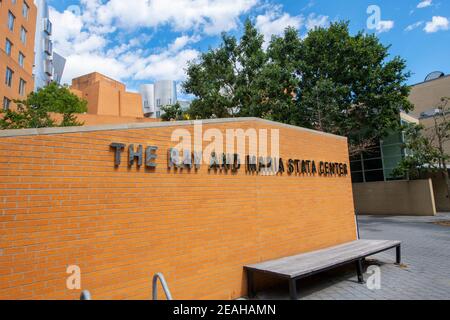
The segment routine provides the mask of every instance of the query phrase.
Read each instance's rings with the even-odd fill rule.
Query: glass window
[[[364,182],[363,173],[361,172],[352,172],[351,175],[353,184],[354,183],[362,183]]]
[[[12,0],[12,4],[16,4],[17,2],[17,0]]]
[[[25,28],[23,27],[21,27],[20,40],[21,38],[22,43],[26,44],[27,32]]]
[[[3,110],[8,110],[10,107],[11,100],[6,97],[4,97],[3,100]]]
[[[9,11],[8,14],[8,27],[10,31],[13,31],[14,29],[15,16],[10,12],[12,11]]]
[[[25,95],[26,87],[26,82],[22,79],[20,79],[19,86],[19,94],[23,96]]]
[[[6,71],[5,84],[10,87],[12,86],[13,77],[13,73],[15,73],[8,67],[7,66]]]
[[[369,160],[365,160],[364,163],[364,170],[376,170],[383,169],[383,164],[381,159],[373,159]]]
[[[29,9],[29,7],[25,1],[24,1],[22,9],[22,13],[25,18],[28,19]]]
[[[5,50],[6,54],[10,56],[11,56],[12,47],[12,43],[7,39],[6,38]]]
[[[365,174],[365,181],[367,182],[371,182],[384,181],[384,175],[383,170],[375,170],[373,171],[366,171]]]
[[[44,18],[44,30],[47,34],[51,35],[52,33],[52,24],[50,20],[46,18],[45,20]]]
[[[25,57],[22,52],[19,52],[19,56],[18,61],[19,59],[19,65],[22,67],[24,67],[24,63]]]

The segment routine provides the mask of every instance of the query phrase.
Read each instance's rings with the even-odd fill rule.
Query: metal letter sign
[[[313,176],[318,174],[320,176],[336,176],[340,177],[349,175],[348,167],[346,163],[318,161],[311,160],[289,159],[285,161],[281,158],[264,157],[252,155],[246,155],[244,165],[246,174],[269,175],[278,174],[282,175],[286,171],[289,175],[304,176]],[[192,170],[191,169],[199,170],[202,162],[202,152],[198,151],[192,152],[188,149],[183,149],[181,155],[180,150],[174,148],[170,148],[167,154],[168,168]],[[156,167],[157,152],[158,146],[146,146],[144,155],[144,149],[142,145],[137,145],[137,149],[132,143],[128,147],[128,167],[133,166],[136,160],[138,167],[142,166],[145,158],[145,167],[152,168]],[[241,163],[239,154],[227,154],[223,153],[217,154],[214,150],[210,156],[208,168],[210,170],[225,172],[231,171],[236,173],[241,167]],[[115,167],[119,167],[121,163],[121,156],[126,146],[124,143],[111,143],[110,146],[114,151],[114,163]]]

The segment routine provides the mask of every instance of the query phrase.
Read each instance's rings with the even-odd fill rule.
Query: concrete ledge
[[[188,126],[193,125],[197,122],[201,122],[203,124],[207,124],[256,121],[268,124],[315,134],[346,140],[346,137],[336,135],[300,127],[263,119],[254,117],[243,117],[241,118],[228,118],[214,119],[198,120],[178,121],[162,122],[140,123],[119,124],[90,126],[66,127],[37,128],[29,129],[0,130],[0,137],[10,137],[25,136],[42,135],[61,134],[87,132],[104,131],[119,130],[135,129],[156,128],[165,127]]]

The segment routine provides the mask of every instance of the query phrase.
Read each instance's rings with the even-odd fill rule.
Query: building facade
[[[177,103],[177,97],[176,82],[172,80],[162,80],[156,82],[152,84],[141,85],[140,91],[143,101],[143,111],[146,116],[152,118],[160,118],[163,112],[162,109],[163,106],[172,105]]]
[[[414,110],[409,114],[416,117],[425,128],[430,128],[434,126],[434,121],[433,117],[436,111],[436,108],[440,105],[442,97],[450,97],[450,75],[446,75],[442,72],[433,72],[427,77],[426,81],[413,85],[411,89],[410,100],[415,106]],[[447,153],[450,154],[450,141],[443,145]]]
[[[135,93],[127,92],[125,84],[115,80],[96,72],[72,79],[71,91],[79,97],[86,100],[88,103],[88,114],[92,114],[108,116],[127,117],[143,117],[142,100],[140,93]]]
[[[66,60],[66,59],[57,53],[53,51],[53,77],[52,81],[57,82],[55,83],[61,84],[63,73],[65,68]]]
[[[350,176],[346,174],[320,174],[320,162],[327,161],[348,166],[348,147],[346,138],[254,118],[206,120],[202,122],[203,133],[212,129],[225,137],[228,130],[244,130],[252,128],[261,134],[254,141],[246,144],[241,159],[258,145],[259,138],[275,129],[279,137],[279,154],[285,164],[286,171],[270,176],[247,170],[244,163],[232,173],[222,169],[212,170],[205,159],[198,168],[182,169],[168,168],[168,151],[179,143],[172,140],[173,131],[181,129],[194,135],[197,128],[185,122],[150,123],[128,128],[122,125],[104,127],[53,128],[37,131],[9,130],[1,133],[0,142],[4,147],[0,155],[0,163],[7,163],[2,173],[6,180],[1,185],[9,192],[0,194],[5,218],[2,230],[2,284],[0,299],[78,299],[81,290],[70,290],[66,285],[68,266],[77,265],[82,271],[82,289],[91,291],[94,299],[149,299],[151,276],[157,272],[163,273],[175,299],[236,299],[247,294],[244,265],[324,248],[355,240],[357,236]],[[317,164],[317,173],[288,173],[288,159],[311,159]],[[115,149],[110,144],[125,144],[120,157],[122,163],[117,165]],[[150,147],[154,146],[151,161],[145,158]],[[200,139],[204,149],[211,143]],[[225,151],[228,144],[224,139],[221,146]],[[133,152],[141,149],[142,157]]]
[[[52,55],[53,57],[53,47],[51,38],[52,32],[52,24],[49,18],[49,11],[47,3],[45,0],[35,0],[37,8],[37,15],[35,39],[35,62],[33,71],[35,78],[35,90],[46,86],[52,80],[53,68]]]
[[[48,5],[46,0],[34,0],[37,7],[36,34],[35,32],[35,59],[33,72],[35,79],[35,91],[46,86],[53,81],[59,84],[61,80],[65,65],[65,59],[60,55],[53,51],[52,33],[53,26],[50,20]]]
[[[34,55],[35,32],[37,9],[32,0],[0,0],[0,72],[1,76],[0,83],[0,101],[2,109],[9,109],[14,105],[13,100],[18,99],[25,99],[28,94],[33,91],[34,87],[33,71]]]
[[[155,98],[154,95],[155,91],[154,90],[154,84],[145,84],[140,86],[140,93],[142,97],[143,103],[143,113],[148,117],[152,118],[156,118]]]

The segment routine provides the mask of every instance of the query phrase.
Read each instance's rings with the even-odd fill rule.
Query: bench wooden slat
[[[300,277],[306,275],[330,268],[334,266],[359,259],[400,245],[401,241],[383,240],[356,240],[350,242],[324,249],[283,258],[272,260],[250,265],[246,265],[245,268],[257,271],[276,274],[280,276],[292,278]]]

